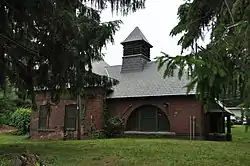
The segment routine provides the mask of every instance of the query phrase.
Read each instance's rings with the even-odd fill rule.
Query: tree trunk
[[[4,42],[1,41],[0,46],[0,88],[4,87],[4,96],[6,95],[5,86],[5,53]],[[0,5],[0,23],[1,21],[0,28],[0,33],[4,34],[5,32],[6,23],[5,12],[5,8],[3,4],[1,7]]]
[[[32,57],[28,60],[27,67],[27,74],[26,72],[27,76],[26,74],[27,79],[26,84],[27,84],[27,88],[29,92],[30,97],[32,102],[32,111],[38,110],[37,109],[37,107],[35,97],[34,85],[33,76],[33,57]]]
[[[4,88],[4,96],[6,96],[6,92],[5,77],[5,60],[4,53],[5,55],[5,50],[3,46],[0,46],[0,88]]]

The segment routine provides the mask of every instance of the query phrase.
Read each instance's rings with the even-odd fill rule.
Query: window
[[[170,127],[170,125],[167,117],[164,112],[163,112],[158,108],[154,106],[150,105],[146,105],[148,106],[144,106],[140,107],[132,112],[128,119],[127,124],[127,130],[132,131],[147,131],[151,132],[162,131],[169,131]]]
[[[39,115],[39,129],[48,129],[49,125],[49,117],[48,119],[49,111],[49,107],[46,105],[42,105],[40,106]]]
[[[71,105],[66,105],[65,108],[65,130],[69,130],[74,131],[76,130],[77,114],[77,105],[75,104],[69,104]]]

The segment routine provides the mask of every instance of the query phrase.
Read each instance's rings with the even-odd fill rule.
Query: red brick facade
[[[76,131],[68,132],[64,131],[64,126],[65,106],[71,104],[77,104],[76,100],[75,100],[68,94],[62,95],[59,103],[51,106],[51,110],[48,122],[48,129],[44,130],[39,130],[39,109],[41,105],[45,105],[50,98],[49,93],[45,94],[42,92],[36,93],[36,99],[38,111],[33,111],[33,114],[31,116],[30,134],[33,139],[63,139],[65,135],[71,135],[73,140],[76,138],[78,129],[76,124]],[[82,109],[81,134],[81,138],[88,137],[91,125],[91,123],[94,130],[103,130],[103,105],[105,97],[105,92],[101,89],[97,88],[95,89],[90,89],[86,91],[89,92],[87,96],[81,98],[83,107]],[[77,122],[78,124],[78,117]]]
[[[131,98],[117,99],[105,99],[105,92],[101,89],[91,89],[92,95],[82,98],[82,102],[85,107],[84,111],[82,113],[82,118],[84,122],[81,123],[81,133],[82,139],[89,136],[91,125],[92,123],[92,129],[96,131],[102,130],[104,125],[103,120],[104,120],[103,115],[104,102],[107,101],[108,110],[111,116],[117,116],[122,117],[125,121],[125,125],[128,118],[132,111],[141,106],[146,105],[153,105],[161,109],[167,116],[170,123],[170,132],[174,132],[177,134],[188,135],[190,122],[189,121],[189,116],[196,116],[196,124],[195,131],[196,135],[203,136],[204,134],[204,113],[202,103],[193,96],[184,96],[162,97]],[[63,95],[58,105],[52,106],[52,108],[49,120],[49,126],[47,130],[38,130],[38,123],[39,120],[38,115],[38,111],[33,112],[31,120],[31,130],[30,134],[33,139],[63,139],[65,135],[70,134],[76,139],[77,130],[68,134],[64,131],[64,127],[65,105],[70,104],[76,104],[76,101],[72,99],[69,95]],[[36,98],[38,109],[41,104],[46,104],[46,100],[49,99],[49,94],[45,95],[42,93],[37,93]]]
[[[189,116],[196,116],[196,135],[202,136],[204,131],[204,126],[203,122],[204,118],[204,113],[202,103],[193,96],[174,96],[172,97],[152,97],[140,98],[108,99],[108,109],[112,116],[122,116],[125,120],[125,124],[132,111],[141,106],[146,105],[153,105],[161,109],[167,116],[170,123],[170,132],[175,132],[178,136],[178,134],[183,135],[189,135],[190,126],[189,128],[190,123]]]

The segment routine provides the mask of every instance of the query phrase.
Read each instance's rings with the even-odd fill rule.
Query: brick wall
[[[170,132],[174,132],[178,134],[188,135],[189,131],[189,116],[196,116],[196,135],[203,135],[204,127],[204,112],[202,107],[202,103],[194,97],[190,96],[173,96],[171,97],[156,97],[136,98],[114,99],[107,99],[108,110],[111,116],[117,116],[125,118],[125,123],[132,111],[141,106],[146,105],[152,105],[156,106],[162,110],[167,116],[169,120],[170,124]],[[65,134],[71,134],[75,139],[78,132],[64,133],[64,123],[65,105],[70,104],[76,104],[76,101],[66,94],[61,97],[61,101],[57,105],[53,106],[49,120],[49,129],[44,131],[38,131],[38,118],[39,110],[33,111],[31,119],[30,134],[33,139],[63,139]],[[82,115],[84,119],[84,122],[81,127],[82,138],[88,138],[90,132],[91,124],[95,124],[92,127],[93,130],[102,130],[104,125],[103,120],[103,107],[105,96],[105,92],[101,89],[90,89],[86,92],[91,92],[92,95],[88,95],[88,96],[82,99],[85,109]],[[45,103],[50,98],[49,94],[45,95],[42,93],[37,93],[36,98],[38,108]]]
[[[203,123],[204,114],[203,110],[202,103],[193,96],[173,96],[171,97],[154,97],[138,98],[116,99],[108,99],[107,104],[108,102],[108,110],[112,116],[121,116],[125,119],[125,123],[132,111],[139,107],[143,105],[152,105],[156,106],[162,110],[167,116],[169,120],[170,124],[170,131],[180,135],[185,134],[183,135],[188,135],[190,128],[189,116],[196,116],[196,135],[203,135],[204,124]]]
[[[45,105],[48,99],[50,102],[50,97],[49,93],[43,94],[45,93],[38,92],[36,95],[36,101],[38,110],[32,112],[31,119],[30,132],[31,138],[36,139],[63,139],[65,135],[71,135],[71,139],[76,139],[77,133],[77,129],[73,132],[64,132],[64,122],[65,110],[65,106],[69,104],[77,104],[76,100],[75,100],[68,94],[63,94],[59,103],[51,107],[51,112],[49,118],[49,124],[48,129],[44,130],[38,130],[39,118],[39,111],[40,105]],[[88,95],[82,99],[82,104],[84,105],[81,119],[85,119],[85,121],[81,124],[81,128],[82,138],[88,138],[91,121],[91,117],[95,125],[94,126],[95,130],[101,130],[103,127],[103,118],[102,114],[103,110],[103,99],[105,98],[105,94],[103,90],[97,88],[95,89],[89,89],[85,91],[91,95]]]
[[[105,93],[102,89],[91,90],[94,92],[96,92],[91,96],[90,96],[85,100],[85,104],[86,108],[84,118],[85,116],[84,125],[85,126],[86,126],[84,130],[85,135],[89,135],[90,134],[90,130],[91,124],[95,124],[92,127],[93,130],[98,131],[102,130],[104,126],[104,122],[103,109],[104,105]]]

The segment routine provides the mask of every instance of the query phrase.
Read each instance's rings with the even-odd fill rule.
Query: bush
[[[112,138],[114,137],[121,136],[123,134],[124,130],[124,122],[122,118],[118,117],[113,117],[109,119],[108,119],[106,123],[105,129],[106,135],[108,138]]]
[[[11,125],[11,117],[14,112],[16,109],[15,103],[13,101],[6,97],[1,97],[0,100],[0,125],[4,125],[3,124],[7,125]]]
[[[31,114],[31,110],[29,109],[20,108],[16,110],[12,115],[12,123],[18,130],[18,134],[27,134],[29,132],[30,118]]]
[[[96,132],[92,132],[91,137],[91,139],[103,139],[107,138],[107,136],[105,132],[101,131],[94,131]]]
[[[32,103],[31,100],[27,99],[25,100],[19,99],[21,98],[16,98],[14,101],[17,108],[31,108],[32,107]]]

